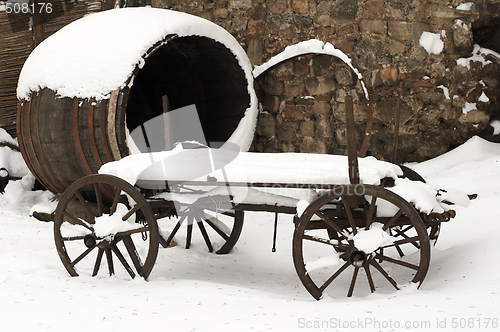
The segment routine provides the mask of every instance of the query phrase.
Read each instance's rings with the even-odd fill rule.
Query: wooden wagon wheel
[[[342,296],[348,287],[347,296],[352,296],[356,285],[356,293],[380,291],[400,289],[403,284],[415,283],[419,287],[427,272],[430,261],[430,245],[425,226],[416,210],[405,199],[382,187],[366,185],[346,185],[340,186],[312,202],[298,220],[293,237],[293,257],[296,270],[301,281],[314,298],[318,300],[325,294],[333,296]]]
[[[174,238],[179,232],[181,226],[186,225],[185,249],[191,248],[194,224],[196,224],[210,253],[214,251],[218,254],[228,254],[237,242],[241,233],[243,226],[244,214],[243,210],[235,209],[228,209],[220,210],[208,207],[209,204],[195,204],[189,206],[181,207],[181,211],[178,211],[179,219],[166,225],[162,223],[169,221],[160,221],[161,228],[165,230],[171,230],[167,235],[160,238],[160,243],[165,247],[170,246]]]
[[[122,274],[127,278],[134,278],[137,274],[147,279],[155,263],[159,245],[157,224],[151,208],[138,190],[122,179],[107,175],[90,175],[75,182],[68,188],[61,197],[56,210],[54,225],[54,233],[57,250],[63,264],[71,276],[77,276],[82,273],[87,273],[93,276],[97,275],[103,263],[103,256],[106,257],[108,273],[118,275]],[[114,267],[116,262],[122,265],[123,269]]]

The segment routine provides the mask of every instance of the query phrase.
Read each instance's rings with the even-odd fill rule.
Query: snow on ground
[[[432,182],[479,195],[467,208],[455,207],[458,217],[443,225],[439,240],[432,251],[431,267],[420,290],[409,287],[391,294],[376,293],[365,297],[339,298],[326,297],[319,301],[314,300],[301,284],[294,270],[291,254],[292,217],[285,215],[279,217],[277,252],[271,253],[274,215],[267,213],[247,213],[241,238],[231,254],[223,256],[208,253],[199,238],[188,251],[179,247],[161,250],[148,282],[141,279],[130,281],[104,276],[92,278],[88,276],[70,277],[60,262],[54,245],[52,223],[41,222],[28,215],[33,201],[18,200],[16,204],[11,203],[8,192],[0,197],[0,254],[2,265],[0,272],[0,317],[4,331],[60,331],[64,329],[75,331],[101,330],[110,331],[158,330],[163,331],[333,331],[341,330],[398,331],[408,327],[416,331],[497,330],[500,317],[500,287],[498,281],[500,269],[496,259],[500,229],[500,212],[497,207],[500,197],[500,145],[475,138],[451,152],[429,161],[411,166]],[[346,294],[349,285],[344,284]]]

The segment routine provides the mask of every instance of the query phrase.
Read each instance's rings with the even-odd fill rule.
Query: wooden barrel
[[[145,62],[137,66],[125,86],[110,93],[108,99],[59,97],[55,91],[45,88],[31,92],[31,97],[19,100],[17,119],[17,135],[23,156],[32,173],[46,188],[55,193],[62,193],[71,183],[84,176],[97,173],[101,165],[131,154],[127,145],[127,134],[143,123],[163,113],[162,96],[168,95],[171,110],[195,104],[207,142],[222,142],[227,140],[237,128],[253,100],[248,88],[252,85],[235,55],[222,43],[203,36],[182,36],[170,35],[167,42],[164,40],[150,48],[144,56]]]

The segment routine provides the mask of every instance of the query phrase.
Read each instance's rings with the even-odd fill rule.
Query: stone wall
[[[318,39],[330,43],[347,54],[362,74],[369,90],[374,110],[374,122],[369,154],[387,160],[391,159],[394,130],[394,120],[399,99],[401,115],[399,132],[398,161],[419,161],[434,157],[462,143],[475,134],[494,141],[500,141],[500,135],[493,135],[491,121],[500,119],[499,94],[500,60],[495,53],[486,55],[484,49],[472,49],[476,43],[493,49],[498,46],[500,15],[500,0],[469,0],[470,6],[459,0],[275,0],[271,1],[257,0],[150,0],[153,7],[168,8],[198,15],[215,22],[233,34],[246,50],[253,65],[260,65],[292,44],[311,39]],[[366,111],[363,95],[359,85],[345,65],[327,55],[309,55],[291,59],[256,78],[256,86],[262,106],[253,147],[254,151],[284,152],[291,151],[343,154],[345,149],[344,96],[351,93],[355,101],[355,113],[358,136],[363,136]],[[420,40],[425,31],[444,43],[434,54],[422,46]]]

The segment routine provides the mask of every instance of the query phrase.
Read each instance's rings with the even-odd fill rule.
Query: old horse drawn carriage
[[[372,293],[382,283],[397,289],[408,283],[420,285],[427,273],[430,261],[430,241],[437,238],[441,224],[454,216],[452,191],[437,189],[408,168],[366,157],[358,159],[354,129],[352,92],[344,100],[349,145],[347,156],[288,153],[279,154],[246,152],[252,140],[258,111],[258,101],[254,91],[251,65],[239,44],[226,31],[210,22],[183,13],[147,8],[129,8],[90,15],[65,27],[42,43],[27,60],[19,80],[18,138],[23,155],[32,172],[45,187],[60,196],[54,218],[54,237],[59,256],[70,275],[107,273],[147,279],[154,268],[159,248],[180,245],[178,238],[185,238],[185,249],[197,240],[219,254],[228,254],[238,241],[246,211],[265,211],[293,216],[294,228],[292,251],[296,272],[309,293],[318,300],[330,288],[346,286],[347,297],[352,295],[357,284],[364,284]],[[331,55],[360,77],[347,58],[332,46],[315,41],[299,47],[301,53],[318,53]],[[372,108],[361,78],[349,89],[365,98],[367,111]],[[371,129],[367,126],[362,148],[364,154]],[[200,238],[193,238],[195,228],[199,228]]]

